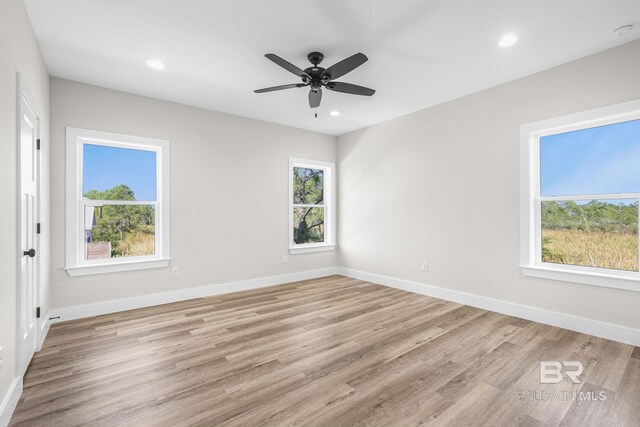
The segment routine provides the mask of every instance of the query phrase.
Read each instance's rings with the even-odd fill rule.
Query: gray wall
[[[519,271],[519,128],[523,124],[640,98],[640,41],[629,44],[475,94],[342,136],[338,137],[339,185],[339,226],[340,264],[349,268],[437,286],[634,328],[640,328],[640,293],[522,277]],[[420,266],[423,259],[429,262],[429,273],[421,273]]]
[[[281,264],[282,255],[288,255],[288,160],[289,156],[328,161],[336,161],[336,142],[334,137],[129,94],[60,79],[52,78],[51,83],[52,194],[53,257],[52,262],[52,305],[56,308],[80,305],[214,284],[336,266],[336,251],[308,254],[290,255],[288,264]],[[171,265],[180,267],[180,277],[171,277],[169,268],[70,278],[64,270],[65,230],[65,126],[165,139],[171,142]]]
[[[40,300],[44,320],[49,308],[49,190],[47,178],[49,174],[48,164],[49,102],[49,77],[29,20],[21,0],[1,0],[0,5],[0,198],[2,205],[0,212],[0,269],[2,273],[0,281],[0,347],[4,348],[4,366],[0,373],[0,403],[2,402],[13,380],[17,377],[16,360],[16,352],[18,268],[18,246],[17,192],[18,188],[17,175],[17,95],[16,72],[21,73],[40,110],[41,127],[43,175],[41,202],[41,217],[44,231],[40,238],[41,287]]]

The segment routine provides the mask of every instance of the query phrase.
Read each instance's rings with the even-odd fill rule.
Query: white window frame
[[[320,161],[296,158],[289,158],[289,211],[288,215],[289,219],[289,250],[290,254],[297,254],[313,252],[334,250],[336,246],[335,233],[336,233],[335,222],[335,164],[331,162]],[[302,168],[320,169],[324,171],[323,182],[324,186],[323,201],[323,205],[309,205],[309,207],[317,206],[324,207],[325,237],[325,241],[320,243],[295,244],[294,240],[293,199],[293,186],[294,182],[293,171],[295,167]]]
[[[65,269],[70,276],[78,276],[144,269],[166,267],[170,261],[170,249],[169,160],[169,141],[157,139],[91,130],[67,127],[66,132],[66,265]],[[85,144],[150,151],[156,152],[156,201],[107,201],[111,204],[156,205],[155,219],[156,227],[154,255],[98,260],[86,260],[84,254],[84,218],[85,206],[100,206],[104,204],[102,201],[83,199],[83,149]]]
[[[608,194],[550,197],[540,197],[540,138],[551,135],[640,119],[640,99],[623,103],[542,121],[521,126],[520,157],[521,181],[521,229],[520,233],[521,247],[520,269],[525,276],[541,278],[613,288],[640,291],[640,273],[608,269],[548,263],[542,262],[541,249],[541,202],[552,200],[573,200],[640,199],[640,193]]]

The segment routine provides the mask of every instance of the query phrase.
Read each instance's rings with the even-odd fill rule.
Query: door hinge
[[[37,223],[36,232],[37,234],[41,234],[41,223]]]
[[[36,318],[40,318],[41,316],[41,309],[42,308],[38,307],[36,309]]]
[[[41,148],[41,141],[38,137],[37,142],[37,150],[40,150]]]

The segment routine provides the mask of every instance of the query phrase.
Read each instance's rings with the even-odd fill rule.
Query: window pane
[[[313,208],[293,207],[294,233],[294,242],[297,244],[324,242],[324,208]]]
[[[155,254],[155,207],[147,205],[129,205],[125,206],[105,205],[100,207],[85,207],[84,235],[85,247],[85,256],[86,260],[138,256],[147,256]]]
[[[543,137],[540,140],[540,174],[541,196],[552,196],[594,194],[610,194],[640,192],[640,123],[640,119]]]
[[[634,199],[623,199],[621,200],[597,200],[580,202],[572,201],[542,201],[541,211],[542,225],[542,262],[593,267],[619,270],[638,271],[638,201]]]
[[[315,169],[294,167],[293,173],[294,177],[294,187],[293,189],[294,197],[293,204],[323,204],[324,176],[324,171],[320,169]]]
[[[83,193],[85,198],[96,200],[129,200],[156,201],[156,153],[152,151],[119,148],[88,144],[83,144]]]

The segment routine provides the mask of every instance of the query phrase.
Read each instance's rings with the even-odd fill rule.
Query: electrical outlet
[[[179,268],[177,267],[173,267],[171,271],[172,278],[173,277],[178,277],[179,275]]]
[[[0,347],[0,371],[2,370],[3,366],[3,347]]]
[[[424,272],[428,272],[428,264],[425,260],[425,262],[422,262],[421,267],[421,271]]]
[[[286,256],[282,256],[282,264],[288,264],[288,257],[285,255]]]

